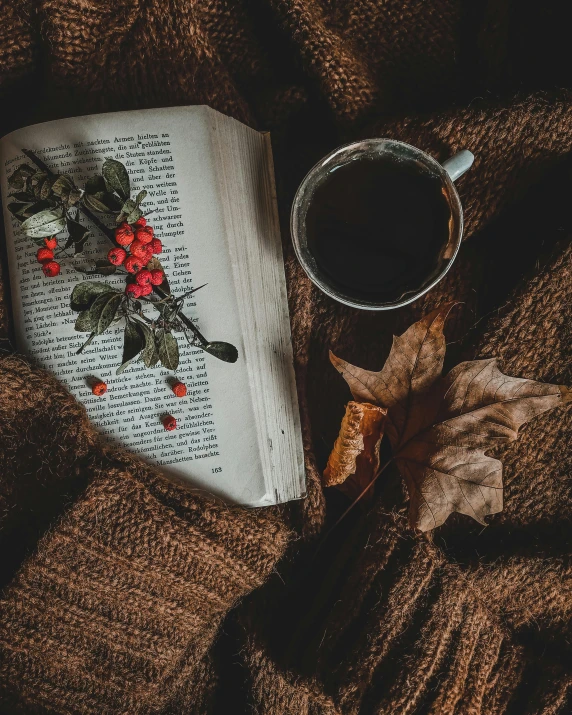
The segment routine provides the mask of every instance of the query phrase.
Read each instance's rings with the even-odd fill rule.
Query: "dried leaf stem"
[[[314,554],[314,558],[317,555],[325,542],[331,534],[348,514],[358,503],[373,486],[379,477],[390,465],[393,461],[395,457],[392,457],[384,463],[378,470],[372,479],[356,498],[355,498],[327,532],[320,541]]]

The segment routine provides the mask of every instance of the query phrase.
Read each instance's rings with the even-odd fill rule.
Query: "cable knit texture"
[[[445,299],[463,302],[448,322],[448,362],[497,356],[504,371],[517,376],[572,385],[572,217],[569,210],[572,181],[572,82],[565,0],[533,6],[506,0],[416,2],[403,0],[0,0],[0,133],[33,122],[100,111],[205,103],[257,128],[272,131],[308,483],[308,498],[285,507],[248,511],[203,498],[168,481],[132,455],[102,445],[81,407],[54,378],[13,353],[5,261],[0,291],[0,713],[96,714],[421,715],[565,715],[572,712],[571,411],[557,409],[524,426],[518,440],[495,452],[504,462],[505,508],[483,527],[457,513],[431,535],[415,535],[406,524],[406,495],[396,470],[386,470],[369,510],[351,513],[316,552],[319,541],[347,504],[338,492],[323,493],[319,479],[350,393],[328,361],[328,350],[369,369],[380,369],[395,335]],[[457,182],[466,213],[466,238],[453,269],[434,290],[411,306],[381,315],[340,307],[314,289],[295,260],[288,234],[288,210],[295,188],[313,163],[338,144],[367,136],[391,136],[416,145],[442,160],[463,147],[475,153],[475,167]]]

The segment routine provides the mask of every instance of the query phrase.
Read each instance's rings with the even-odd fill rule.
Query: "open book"
[[[86,408],[94,424],[108,438],[134,451],[169,475],[235,503],[254,506],[273,504],[305,496],[305,478],[281,243],[278,224],[269,136],[255,131],[206,106],[121,112],[54,121],[15,131],[0,140],[0,178],[17,346],[62,380]],[[70,309],[70,294],[75,284],[87,279],[72,266],[77,259],[63,262],[60,276],[45,279],[35,257],[37,248],[8,210],[8,177],[19,164],[30,163],[21,149],[32,150],[52,172],[70,175],[81,189],[87,178],[100,171],[105,158],[119,159],[128,170],[133,190],[148,189],[143,207],[164,247],[160,258],[173,292],[183,294],[206,283],[185,304],[185,311],[204,335],[236,345],[240,357],[234,364],[224,363],[181,339],[181,357],[176,376],[188,386],[187,397],[177,399],[169,387],[169,372],[162,367],[151,369],[136,361],[118,376],[123,344],[123,325],[98,336],[81,354],[75,354],[87,336],[74,330],[77,314]],[[79,258],[85,263],[106,255],[111,245],[102,232],[90,225],[93,234]],[[88,382],[94,376],[106,382],[109,390],[102,398],[92,395]],[[123,290],[125,277],[92,275],[89,280],[104,281]],[[160,418],[165,412],[176,417],[177,430],[166,432]]]

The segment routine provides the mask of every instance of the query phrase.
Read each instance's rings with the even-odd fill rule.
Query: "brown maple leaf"
[[[568,388],[504,375],[497,367],[496,359],[463,362],[441,377],[446,348],[443,326],[453,304],[447,304],[430,313],[394,340],[388,359],[380,372],[368,371],[352,365],[330,354],[331,361],[347,382],[355,399],[372,403],[387,408],[386,431],[392,446],[394,459],[407,485],[410,497],[409,516],[411,525],[425,532],[441,525],[453,511],[465,514],[485,525],[484,516],[502,511],[502,462],[485,454],[494,447],[516,439],[520,426],[539,414],[572,400],[572,393]]]

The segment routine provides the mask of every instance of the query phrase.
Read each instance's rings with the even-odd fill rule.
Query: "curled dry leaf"
[[[323,476],[324,486],[337,486],[351,498],[357,497],[373,480],[379,468],[379,447],[383,434],[387,409],[365,402],[350,401],[347,406],[338,437],[331,453]],[[368,490],[365,496],[372,496],[373,490]]]
[[[442,524],[453,511],[466,514],[485,525],[484,516],[502,511],[502,462],[485,454],[494,447],[516,439],[519,428],[534,417],[572,400],[572,394],[568,388],[504,375],[497,367],[496,359],[463,362],[442,378],[442,371],[446,348],[443,326],[453,304],[446,304],[411,326],[401,337],[395,337],[389,357],[380,372],[367,371],[343,361],[331,354],[331,361],[348,383],[355,399],[386,407],[388,411],[386,431],[392,446],[394,460],[407,484],[410,498],[409,515],[411,525],[424,532]]]

